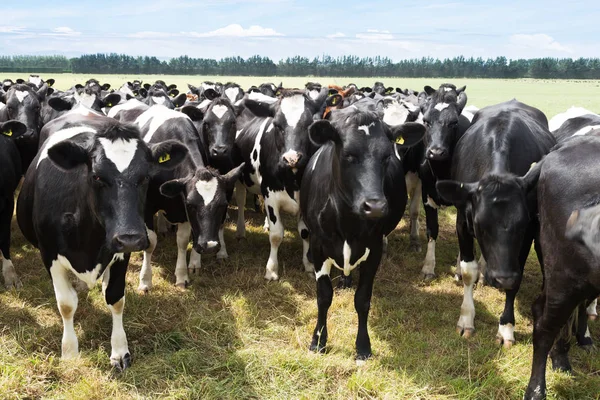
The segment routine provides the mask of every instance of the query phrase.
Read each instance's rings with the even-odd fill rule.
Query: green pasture
[[[532,301],[540,293],[541,273],[534,253],[530,257],[516,305],[516,344],[508,350],[495,343],[498,320],[504,305],[504,294],[490,287],[478,287],[475,292],[475,336],[467,340],[455,332],[464,290],[454,282],[452,273],[458,249],[454,226],[455,211],[452,207],[441,212],[436,271],[439,277],[427,284],[419,276],[425,253],[409,252],[408,222],[405,218],[390,237],[388,257],[382,262],[376,279],[369,324],[374,356],[364,366],[357,366],[353,358],[357,321],[353,303],[353,290],[336,290],[329,314],[329,352],[320,356],[308,350],[317,315],[315,280],[303,272],[300,241],[292,217],[284,220],[287,230],[279,252],[281,281],[265,282],[263,276],[269,252],[268,234],[262,230],[264,216],[247,208],[247,239],[235,240],[235,224],[228,221],[225,238],[231,258],[221,263],[212,256],[204,256],[202,270],[186,291],[174,287],[176,249],[174,233],[160,238],[153,260],[154,289],[146,296],[136,293],[142,253],[133,255],[127,278],[124,324],[133,358],[132,368],[118,375],[109,368],[111,315],[104,302],[100,286],[80,292],[75,324],[81,357],[73,361],[60,361],[62,326],[50,278],[41,262],[38,251],[25,241],[14,220],[13,229],[13,261],[24,286],[20,291],[0,289],[0,399],[148,399],[521,399],[529,378],[532,355]],[[456,85],[466,85],[470,103],[481,107],[514,98],[538,107],[551,116],[575,104],[600,112],[600,82],[592,81],[475,80],[455,80]],[[570,353],[574,371],[572,376],[547,370],[549,399],[600,399],[600,357],[597,349],[588,352],[573,345]],[[245,87],[267,81],[283,82],[284,86],[302,86],[308,79],[327,83],[369,85],[377,78],[266,78],[178,76],[141,76],[145,82],[160,78],[183,87],[206,80],[236,81]],[[397,79],[381,79],[387,85],[420,89],[425,83],[435,87],[446,79]],[[89,76],[56,75],[59,90],[86,80]],[[95,75],[114,87],[134,76]],[[600,322],[589,323],[593,340],[600,341]],[[422,215],[421,242],[425,251],[426,242]],[[232,205],[228,213],[234,221],[238,210]]]

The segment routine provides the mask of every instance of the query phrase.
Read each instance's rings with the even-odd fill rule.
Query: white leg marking
[[[407,185],[408,193],[410,197],[409,216],[410,214],[410,236],[412,242],[418,240],[419,234],[419,214],[422,195],[422,185],[421,181],[415,173],[409,172],[405,178]]]
[[[113,324],[111,338],[111,364],[116,365],[121,365],[125,357],[129,353],[127,340],[123,325],[123,312],[125,301],[125,297],[123,297],[113,305],[107,305],[112,314]]]
[[[331,267],[335,264],[338,269],[343,269],[338,266],[337,265],[333,259],[329,258],[328,259],[324,261],[321,268],[315,275],[317,281],[323,276],[327,276],[329,279],[330,275]]]
[[[269,232],[269,217],[268,214],[265,218],[263,226],[263,231],[267,233]]]
[[[63,321],[62,354],[62,359],[70,359],[78,357],[78,342],[74,327],[74,323],[73,318],[77,308],[78,300],[77,294],[73,287],[69,278],[68,269],[58,260],[54,260],[50,268],[50,272],[53,284],[58,307],[60,313]]]
[[[284,227],[282,223],[279,208],[279,203],[270,203],[270,196],[266,201],[265,207],[267,210],[270,204],[276,218],[276,223],[273,223],[270,218],[267,218],[269,225],[269,237],[271,248],[269,257],[266,268],[265,280],[279,280],[278,271],[278,249],[283,239],[284,233]]]
[[[586,310],[588,316],[593,316],[597,317],[597,299],[596,299],[590,303]]]
[[[238,208],[238,217],[237,221],[236,234],[237,238],[245,238],[245,224],[244,211],[246,199],[246,188],[244,184],[240,182],[236,182],[235,187],[235,193],[236,201]]]
[[[5,284],[8,290],[13,288],[18,289],[22,288],[22,284],[16,273],[14,266],[11,260],[4,258],[2,251],[0,251],[0,259],[2,262],[2,271],[4,279]]]
[[[473,295],[473,291],[474,283],[478,272],[477,261],[466,262],[462,261],[460,263],[464,287],[464,293],[463,302],[461,306],[461,311],[459,320],[457,326],[458,330],[463,333],[465,337],[469,337],[474,332],[474,323],[475,311]]]
[[[198,274],[201,267],[201,255],[192,248],[190,255],[190,262],[189,260],[188,268],[192,274]]]
[[[309,248],[309,239],[302,239],[303,243],[303,252],[302,254],[303,264],[305,268],[305,272],[309,272],[310,273],[315,271],[314,266],[308,259],[307,255]],[[302,236],[302,231],[305,230],[308,232],[308,228],[302,218],[299,218],[298,223],[298,231],[302,238]]]
[[[187,248],[191,232],[191,226],[189,222],[185,222],[187,223],[178,224],[177,239],[177,245],[178,251],[175,272],[176,281],[176,285],[184,288],[189,281],[188,271],[187,266],[186,257],[187,259]]]
[[[478,278],[478,284],[483,285],[485,281],[484,275],[486,267],[487,267],[487,263],[484,257],[481,254],[478,264],[479,273]]]
[[[155,232],[147,228],[146,228],[149,241],[149,246],[145,251],[144,249],[142,267],[140,271],[138,291],[147,293],[152,287],[152,280],[151,259],[152,255],[157,243],[157,236]],[[162,214],[158,213],[159,217]]]
[[[430,239],[428,243],[426,256],[422,270],[422,274],[427,277],[435,275],[435,266],[436,262],[435,258],[436,240]]]
[[[218,234],[221,247],[216,256],[217,259],[226,259],[229,257],[227,251],[224,238],[224,227],[223,225],[220,229]]]
[[[162,234],[166,234],[168,231],[168,223],[162,211],[157,212],[156,221],[156,229],[158,233]]]
[[[505,347],[509,347],[513,344],[515,343],[514,332],[514,328],[513,324],[509,323],[505,325],[499,325],[498,333],[497,335],[498,339],[502,339],[503,342]]]

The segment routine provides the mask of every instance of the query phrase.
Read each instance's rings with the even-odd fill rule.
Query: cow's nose
[[[200,243],[196,246],[195,247],[196,252],[200,254],[212,254],[216,253],[220,250],[221,246],[219,242],[217,241],[209,241],[201,243]]]
[[[364,202],[361,207],[361,211],[364,216],[368,218],[379,218],[384,216],[387,212],[387,201],[382,199],[369,199]]]
[[[228,150],[227,146],[223,145],[218,145],[220,146],[215,146],[211,151],[211,156],[217,158],[226,156],[228,154]]]
[[[117,235],[114,237],[112,242],[113,250],[117,252],[128,253],[144,250],[148,248],[149,244],[148,239],[146,234],[126,234],[122,235]]]
[[[286,164],[290,167],[296,167],[297,165],[301,160],[303,156],[303,154],[302,153],[291,150],[287,152],[282,156],[282,157]]]
[[[438,147],[434,147],[436,148],[432,148],[428,149],[427,154],[427,158],[433,160],[440,160],[445,158],[447,154],[446,150],[442,148]]]

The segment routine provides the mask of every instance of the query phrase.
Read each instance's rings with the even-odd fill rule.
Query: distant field
[[[239,242],[234,239],[235,224],[228,222],[225,237],[231,258],[219,264],[212,255],[203,257],[203,269],[186,292],[173,287],[176,255],[175,234],[160,239],[153,258],[154,290],[144,297],[136,292],[142,254],[133,255],[128,274],[124,322],[134,365],[122,375],[114,376],[109,365],[111,317],[102,297],[100,285],[88,292],[81,292],[74,325],[79,338],[80,360],[60,362],[62,324],[49,277],[41,263],[38,251],[26,242],[14,222],[13,229],[13,260],[25,287],[19,291],[0,290],[0,397],[9,399],[36,398],[67,399],[386,399],[521,399],[529,378],[532,355],[532,301],[540,292],[541,270],[533,253],[528,260],[521,289],[516,301],[516,344],[507,351],[495,343],[499,317],[504,305],[504,295],[490,286],[475,289],[476,335],[467,341],[455,333],[464,289],[453,282],[452,272],[458,249],[454,226],[455,208],[441,212],[436,271],[439,277],[429,284],[422,283],[420,274],[424,253],[410,253],[406,218],[390,237],[389,256],[382,264],[376,278],[369,324],[374,356],[362,368],[354,365],[354,347],[357,323],[352,290],[336,290],[329,314],[329,352],[321,356],[307,351],[317,316],[314,278],[305,276],[301,259],[301,243],[291,218],[285,218],[286,235],[279,251],[281,282],[265,282],[263,277],[269,250],[268,236],[262,229],[263,216],[247,209],[247,239]],[[575,104],[600,112],[600,87],[598,81],[454,80],[457,85],[466,85],[470,103],[480,107],[513,98],[537,106],[551,116]],[[589,353],[573,344],[570,355],[575,374],[569,375],[547,371],[549,399],[600,399],[600,358],[596,349]],[[370,85],[378,78],[255,78],[249,77],[139,76],[147,82],[160,78],[184,88],[187,81],[197,85],[204,80],[236,81],[245,87],[259,82],[283,80],[284,86],[302,86],[307,80]],[[381,79],[388,85],[421,89],[426,83],[435,87],[446,79]],[[89,76],[56,75],[58,89],[86,80]],[[116,85],[135,77],[129,76],[95,75],[98,80]],[[600,322],[591,322],[589,331],[596,342],[600,341]],[[425,228],[421,227],[421,243],[426,249]],[[231,206],[230,217],[236,218],[236,208]]]
[[[452,82],[458,86],[467,85],[468,103],[481,107],[516,98],[520,101],[539,108],[550,117],[565,110],[572,105],[577,105],[600,113],[600,81],[574,80],[545,80],[523,79],[513,80],[503,79],[450,79],[408,78],[297,77],[202,76],[160,75],[143,75],[57,74],[52,76],[56,81],[56,88],[65,90],[77,83],[83,83],[88,79],[93,77],[104,83],[109,83],[116,88],[129,80],[140,79],[146,82],[153,82],[158,79],[177,84],[179,88],[187,91],[187,84],[199,85],[203,81],[236,82],[245,88],[265,82],[283,83],[285,87],[303,87],[307,81],[317,81],[323,84],[333,84],[344,85],[352,82],[360,86],[371,86],[377,79],[389,86],[422,90],[426,84],[436,88],[443,82]],[[0,75],[0,78],[18,78],[28,74],[9,73]]]

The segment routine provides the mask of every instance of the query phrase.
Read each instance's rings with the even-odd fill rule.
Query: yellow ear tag
[[[8,131],[2,133],[5,135],[11,137],[13,134],[12,130],[8,130]]]
[[[403,137],[401,136],[400,136],[396,139],[395,143],[396,141],[396,144],[400,144],[401,145],[405,143],[403,142],[405,142]]]
[[[109,103],[108,102],[107,107],[112,107],[112,105],[113,104]]]
[[[160,157],[159,158],[158,162],[160,163],[164,163],[170,160],[171,159],[170,154],[167,153]]]
[[[530,169],[531,169],[538,163],[534,162],[530,165]]]

